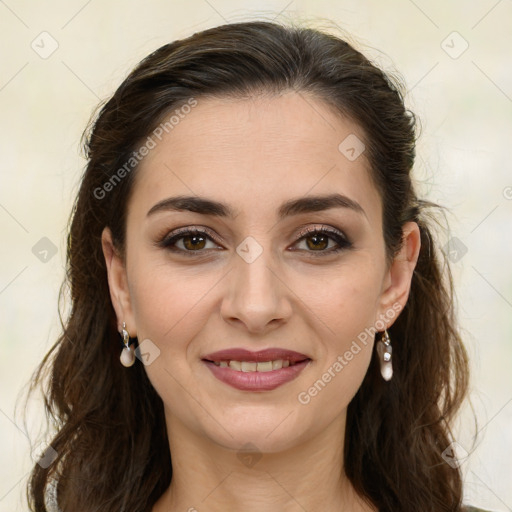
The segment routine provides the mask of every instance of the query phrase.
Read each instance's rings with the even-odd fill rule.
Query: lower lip
[[[237,389],[247,391],[267,391],[272,390],[296,378],[299,374],[311,361],[309,359],[285,368],[264,372],[244,372],[235,370],[228,367],[221,367],[216,365],[212,362],[203,360],[215,377],[225,383]]]

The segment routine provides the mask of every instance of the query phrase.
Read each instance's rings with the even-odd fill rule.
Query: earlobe
[[[396,311],[400,311],[404,308],[409,296],[410,289],[414,270],[416,266],[421,246],[421,236],[419,227],[416,222],[408,222],[403,227],[403,243],[399,252],[395,257],[387,272],[385,281],[385,287],[381,296],[379,316],[381,319],[383,315],[387,318],[391,318],[385,313],[391,310]],[[386,328],[390,327],[394,320],[388,324]],[[393,314],[391,317],[395,319],[398,315]]]
[[[117,317],[118,329],[120,333],[123,322],[126,322],[128,332],[133,338],[135,326],[133,318],[125,264],[123,259],[114,246],[110,229],[105,227],[101,236],[102,249],[106,264],[111,301]]]

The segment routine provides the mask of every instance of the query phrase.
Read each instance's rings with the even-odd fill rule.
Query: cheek
[[[199,270],[190,268],[173,268],[167,263],[160,264],[140,265],[133,273],[132,280],[133,285],[130,290],[132,305],[138,332],[145,337],[154,338],[155,342],[168,345],[174,347],[179,340],[186,339],[190,329],[201,329],[198,321],[198,314],[201,309],[201,304],[208,292],[218,280],[210,273],[204,273],[198,277]]]
[[[371,258],[358,256],[358,260],[331,270],[323,276],[316,275],[310,278],[299,277],[294,284],[294,290],[304,303],[307,316],[310,322],[315,323],[315,327],[321,339],[328,340],[326,344],[327,349],[341,350],[362,332],[374,325],[378,308],[381,286],[381,279],[380,268],[377,262]]]
[[[375,332],[375,326],[381,282],[379,265],[369,256],[365,258],[359,258],[357,265],[347,265],[330,274],[329,278],[321,280],[309,280],[303,283],[302,293],[306,296],[305,303],[310,330],[317,334],[317,362],[314,378],[322,381],[311,391],[311,397],[322,391],[323,397],[318,402],[329,403],[330,399],[338,397],[337,403],[341,407],[345,406],[358,389],[366,373],[372,354]],[[330,390],[323,391],[324,387]]]
[[[131,294],[132,304],[139,342],[149,338],[159,349],[159,355],[151,364],[144,366],[150,381],[167,406],[185,416],[190,415],[189,406],[184,399],[184,389],[190,389],[194,384],[190,374],[190,361],[187,356],[191,340],[195,339],[203,329],[208,317],[205,310],[208,306],[208,290],[213,288],[218,279],[202,271],[204,275],[193,277],[190,268],[182,271],[167,264],[154,264],[142,266],[133,274]]]

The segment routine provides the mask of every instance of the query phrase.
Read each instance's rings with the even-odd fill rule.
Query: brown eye
[[[329,229],[321,228],[323,229],[313,228],[306,231],[297,242],[305,241],[306,251],[312,253],[319,253],[314,256],[335,253],[345,249],[349,249],[353,244],[340,232]],[[335,241],[335,246],[329,248],[329,241]]]
[[[189,235],[191,236],[186,236],[181,238],[186,249],[194,250],[199,249],[203,249],[205,244],[205,237],[201,235]]]
[[[212,236],[205,231],[196,229],[185,229],[175,233],[169,237],[165,238],[157,244],[161,247],[177,253],[187,254],[198,253],[198,254],[206,252],[210,248],[218,248],[219,246],[215,244]],[[209,248],[205,246],[209,241],[215,246]]]
[[[311,235],[305,238],[307,244],[309,248],[314,249],[322,249],[326,248],[329,244],[329,237],[325,235],[317,234],[313,235]]]
[[[158,245],[173,252],[190,255],[200,255],[211,249],[220,248],[215,243],[213,235],[209,234],[205,231],[196,229],[184,229],[163,239]],[[343,233],[329,229],[310,228],[304,232],[296,243],[304,241],[306,248],[297,250],[303,250],[315,256],[319,256],[338,252],[344,249],[348,249],[353,246]],[[215,247],[207,247],[208,242],[212,243]],[[334,246],[330,243],[334,241]]]

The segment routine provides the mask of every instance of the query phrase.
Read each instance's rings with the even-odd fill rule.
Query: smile
[[[216,366],[223,367],[228,367],[236,371],[249,372],[267,372],[295,365],[298,362],[291,362],[288,360],[279,359],[277,360],[261,362],[239,361],[234,360],[228,361],[213,361]]]
[[[242,348],[231,348],[204,355],[201,359],[216,379],[236,389],[255,392],[270,391],[295,379],[312,361],[308,355],[282,348],[269,348],[255,352]]]

